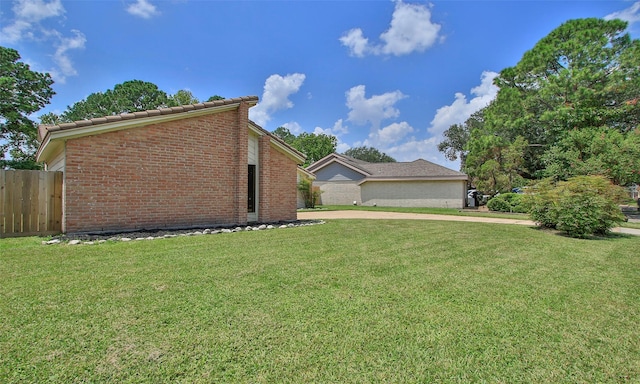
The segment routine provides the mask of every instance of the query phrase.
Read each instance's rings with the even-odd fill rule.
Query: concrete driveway
[[[319,210],[317,211],[304,211],[296,213],[298,220],[342,219],[396,219],[419,220],[430,220],[449,221],[472,222],[522,225],[531,226],[537,225],[532,220],[510,219],[464,216],[406,213],[375,211],[361,211],[355,210],[333,211],[325,211]],[[612,229],[612,232],[628,234],[640,236],[640,229],[617,227]]]

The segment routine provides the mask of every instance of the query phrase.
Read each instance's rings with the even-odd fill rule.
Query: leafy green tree
[[[531,50],[526,52],[516,66],[504,69],[494,81],[500,89],[495,100],[484,110],[484,125],[474,129],[465,148],[469,151],[465,170],[470,174],[479,174],[483,159],[495,158],[487,155],[490,151],[486,137],[493,136],[499,138],[493,153],[522,137],[528,144],[523,149],[522,157],[525,163],[518,167],[519,175],[526,178],[537,178],[547,174],[563,177],[570,175],[559,175],[560,162],[567,160],[561,154],[567,147],[566,140],[577,140],[572,132],[586,130],[606,130],[619,132],[622,143],[640,123],[640,104],[637,99],[640,94],[640,41],[631,39],[625,32],[627,24],[619,20],[590,19],[569,20],[539,41]],[[594,172],[594,167],[584,167],[576,174],[588,174]],[[622,182],[628,178],[611,176],[613,181]],[[603,151],[615,150],[616,145],[608,145]],[[618,154],[610,151],[607,156],[613,158]],[[603,154],[591,158],[603,159]]]
[[[216,95],[212,95],[214,96],[209,97],[209,99],[207,99],[207,103],[208,102],[219,100],[223,100],[226,99],[222,96]]]
[[[489,194],[493,195],[499,192],[509,192],[515,187],[522,186],[524,182],[524,178],[520,175],[524,172],[524,163],[523,154],[528,145],[526,141],[523,137],[519,137],[512,143],[498,136],[492,135],[483,135],[470,142],[470,153],[466,162],[466,168],[469,176],[471,176],[472,183],[479,189]],[[473,135],[479,132],[474,130]]]
[[[316,161],[326,156],[335,152],[337,145],[337,139],[335,136],[323,134],[316,134],[304,132],[297,136],[293,135],[286,127],[279,127],[271,133],[276,136],[299,151],[306,155],[307,158],[304,166],[307,166]]]
[[[571,131],[547,152],[543,155],[543,160],[547,165],[545,172],[545,176],[558,180],[565,180],[571,177],[581,175],[604,175],[618,185],[629,185],[633,183],[640,183],[640,128],[626,134],[620,133],[619,131],[605,128],[586,128],[584,129]]]
[[[0,46],[0,147],[2,151],[2,157],[0,161],[0,167],[4,168],[27,169],[38,169],[39,165],[35,161],[35,155],[37,148],[37,129],[34,122],[30,120],[28,116],[44,107],[55,93],[51,88],[53,81],[48,73],[42,73],[31,71],[29,65],[19,61],[21,57],[16,50]]]
[[[292,145],[296,138],[296,136],[290,132],[287,128],[281,126],[274,130],[272,133],[276,136],[281,139],[288,144]]]
[[[186,105],[199,103],[199,100],[193,95],[191,91],[185,90],[179,90],[174,94],[168,97],[168,101],[167,105],[170,107]]]
[[[372,163],[380,163],[397,162],[394,158],[384,153],[373,147],[363,146],[351,148],[344,152],[344,155],[348,156],[364,161]]]
[[[113,90],[108,90],[105,92],[92,93],[84,100],[77,102],[71,106],[61,115],[60,120],[64,122],[68,122],[133,112],[149,110],[166,107],[169,105],[169,98],[166,93],[158,88],[155,84],[138,80],[132,80],[114,86]]]
[[[308,156],[304,165],[306,166],[327,156],[335,152],[337,145],[337,138],[332,135],[307,133],[303,132],[293,141],[292,146]]]
[[[51,112],[44,114],[39,117],[40,121],[40,124],[49,125],[57,125],[61,123],[62,123],[60,116],[52,112]]]
[[[484,108],[474,113],[462,124],[455,124],[449,127],[443,134],[446,139],[438,144],[438,150],[443,153],[448,160],[453,161],[457,160],[459,158],[461,162],[461,170],[465,170],[466,159],[468,151],[467,146],[472,130],[482,128],[484,123]]]

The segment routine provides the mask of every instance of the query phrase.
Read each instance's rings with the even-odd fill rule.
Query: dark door
[[[255,173],[256,167],[255,165],[248,165],[248,213],[254,213],[255,209],[256,181]]]

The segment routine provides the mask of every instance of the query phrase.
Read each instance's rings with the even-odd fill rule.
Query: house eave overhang
[[[427,176],[405,177],[368,177],[360,181],[357,185],[361,185],[368,182],[396,182],[400,181],[404,182],[411,181],[468,181],[468,175],[452,175],[450,176]]]
[[[368,177],[372,175],[371,173],[361,168],[352,165],[348,163],[343,161],[337,157],[332,154],[322,159],[308,167],[307,168],[308,171],[314,173],[323,168],[333,163],[337,163],[362,175],[365,177]]]
[[[300,166],[298,166],[298,172],[300,173],[309,179],[314,180],[316,179],[316,175],[308,171],[304,168]]]
[[[263,128],[259,126],[254,122],[250,121],[248,127],[250,131],[259,136],[269,136],[271,146],[291,159],[295,161],[297,165],[304,163],[306,156],[288,145],[273,135]]]
[[[75,124],[74,128],[65,128],[65,124],[47,129],[46,133],[36,154],[36,161],[47,161],[51,155],[57,152],[66,140],[81,137],[88,136],[146,126],[188,118],[203,116],[237,109],[242,101],[238,101],[217,106],[194,109],[178,112],[171,108],[149,111],[129,113],[88,120],[78,121],[70,124]],[[249,100],[250,106],[256,105],[255,101]]]

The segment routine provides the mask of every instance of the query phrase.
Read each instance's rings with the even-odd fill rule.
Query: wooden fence
[[[56,172],[25,170],[0,170],[0,230],[0,237],[11,237],[41,235],[49,235],[61,233],[62,213],[62,186],[63,176],[62,172]]]

